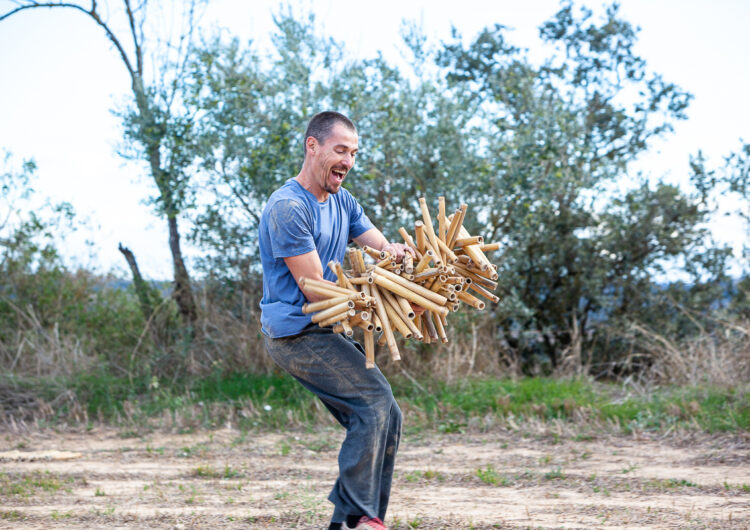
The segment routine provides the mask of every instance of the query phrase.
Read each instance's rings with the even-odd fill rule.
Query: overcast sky
[[[86,266],[96,266],[101,270],[126,268],[116,245],[120,241],[135,252],[143,273],[150,278],[170,278],[171,266],[165,225],[141,201],[151,193],[150,181],[140,165],[126,162],[115,153],[122,129],[111,111],[129,96],[129,81],[122,63],[98,27],[82,13],[61,9],[27,11],[0,23],[0,149],[11,151],[17,162],[33,156],[39,166],[37,189],[45,197],[72,202],[80,216],[88,218],[91,229],[70,236],[63,245],[69,257]],[[637,51],[648,61],[649,67],[696,96],[688,110],[689,120],[679,123],[674,134],[660,143],[638,165],[653,177],[679,183],[686,182],[689,155],[700,148],[715,162],[739,146],[740,137],[750,142],[750,30],[750,2],[742,0],[626,0],[621,7],[622,16],[641,29]],[[510,41],[533,51],[539,48],[537,27],[559,9],[557,0],[506,1],[438,0],[364,2],[335,0],[321,0],[299,4],[315,11],[319,25],[336,40],[345,42],[349,56],[368,57],[380,50],[393,61],[399,58],[398,36],[401,19],[417,20],[434,41],[448,40],[452,24],[468,38],[487,25],[498,23],[511,27]],[[270,15],[278,10],[278,2],[267,1],[213,0],[202,20],[202,29],[221,25],[244,40],[251,38],[264,48],[273,27]],[[741,246],[744,232],[736,222],[723,219],[714,223],[716,238]],[[0,0],[0,14],[9,10],[15,3]],[[86,238],[94,241],[91,258],[83,243]],[[586,5],[602,12],[603,3],[586,1]]]

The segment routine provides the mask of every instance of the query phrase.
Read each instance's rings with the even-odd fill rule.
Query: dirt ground
[[[404,436],[399,454],[387,524],[394,529],[543,528],[750,528],[750,438],[689,435],[646,438],[609,436],[565,437],[501,431],[489,433],[461,434],[419,433]],[[325,499],[336,476],[336,455],[342,432],[326,428],[313,432],[245,433],[230,429],[187,434],[147,433],[137,437],[110,429],[97,428],[85,433],[38,432],[22,434],[0,433],[0,528],[326,528],[332,505]]]

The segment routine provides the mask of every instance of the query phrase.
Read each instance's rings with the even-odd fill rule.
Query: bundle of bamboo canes
[[[422,221],[415,222],[413,238],[402,226],[399,231],[406,244],[414,250],[416,260],[408,253],[400,264],[387,253],[367,247],[362,249],[350,248],[348,255],[351,269],[345,271],[341,264],[331,262],[327,264],[337,277],[337,285],[302,277],[298,283],[303,290],[326,298],[321,301],[304,304],[303,313],[315,313],[311,320],[323,327],[334,325],[333,330],[352,336],[354,326],[363,328],[367,368],[374,367],[375,342],[374,332],[381,333],[378,344],[387,344],[393,361],[401,358],[395,337],[394,330],[405,337],[425,342],[448,342],[447,315],[460,309],[461,302],[479,310],[485,309],[485,304],[475,293],[495,303],[500,299],[490,291],[497,288],[497,267],[489,261],[485,253],[500,248],[498,243],[484,244],[482,236],[471,236],[463,225],[467,208],[466,203],[449,216],[445,216],[445,198],[440,196],[438,206],[438,231],[434,229],[432,218],[424,198],[419,198]],[[411,304],[423,307],[425,312],[416,316]],[[375,260],[370,264],[365,262],[363,252]]]

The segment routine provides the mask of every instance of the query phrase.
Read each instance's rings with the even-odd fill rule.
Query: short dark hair
[[[331,134],[333,128],[335,124],[339,123],[356,133],[356,128],[353,122],[347,117],[339,112],[331,111],[324,111],[315,115],[308,124],[303,141],[303,150],[306,157],[306,142],[309,137],[313,137],[321,144],[325,142]]]

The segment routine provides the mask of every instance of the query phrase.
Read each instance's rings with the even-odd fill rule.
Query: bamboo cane
[[[455,246],[455,242],[460,236],[461,229],[463,229],[463,225],[467,209],[467,204],[462,204],[458,210],[459,218],[456,224],[456,227],[452,235],[452,238],[449,240],[448,245],[451,249]]]
[[[425,269],[419,273],[414,275],[414,282],[420,283],[439,274],[439,269],[435,267],[431,268]]]
[[[438,196],[438,239],[444,241],[445,241],[446,234],[447,228],[446,224],[445,207],[445,196]]]
[[[451,248],[454,246],[450,243],[455,240],[454,235],[458,228],[458,224],[461,219],[461,210],[459,209],[449,216],[450,223],[447,230],[445,243]]]
[[[379,269],[375,269],[370,273],[384,277],[423,297],[433,301],[436,305],[443,305],[445,301],[444,297],[440,296],[421,286],[402,277],[385,270]]]
[[[372,313],[372,320],[374,327],[374,331],[381,333],[383,330],[382,323],[379,317],[376,313]]]
[[[482,236],[472,236],[464,238],[460,238],[456,240],[454,246],[463,247],[470,245],[479,245],[481,251],[481,248],[484,244],[484,240]]]
[[[348,301],[357,296],[356,293],[352,293],[352,295],[336,297],[325,300],[320,301],[311,303],[305,303],[302,308],[302,312],[306,314],[311,313],[317,312]]]
[[[439,340],[439,337],[433,321],[431,311],[425,311],[422,316],[423,321],[426,329],[427,330],[427,334],[433,342]]]
[[[422,336],[418,329],[414,325],[412,321],[414,317],[414,313],[408,303],[403,298],[395,296],[387,290],[383,290],[381,293],[387,303],[390,304],[400,319],[409,330],[411,334],[408,336],[404,334],[405,338],[409,338],[413,335],[417,340],[421,340]],[[403,303],[406,305],[406,311],[404,311]]]
[[[442,305],[439,305],[432,300],[424,297],[380,274],[371,273],[371,277],[376,284],[394,293],[405,298],[419,306],[437,313],[447,313],[449,310]],[[439,297],[447,302],[447,299],[436,293],[431,293]],[[414,286],[418,287],[415,283]]]
[[[354,303],[351,301],[346,301],[328,308],[313,315],[311,319],[313,323],[319,323],[333,316],[349,310],[354,308]]]
[[[404,240],[407,245],[414,250],[418,258],[421,258],[421,252],[414,241],[404,227],[400,227],[398,231]]]
[[[426,250],[422,258],[418,263],[414,270],[415,273],[421,273],[426,269],[434,254],[431,250]]]
[[[335,315],[326,320],[322,321],[318,323],[320,327],[325,327],[330,326],[336,323],[354,316],[357,312],[353,309],[348,309],[350,310],[340,313],[342,314]]]
[[[331,296],[349,295],[356,291],[340,287],[331,282],[316,280],[308,278],[301,278],[299,281],[299,285],[303,291],[310,287],[315,287],[319,288],[318,291],[327,291],[330,293],[335,293]]]
[[[376,299],[377,303],[375,307],[377,315],[379,318],[385,336],[385,340],[388,345],[392,360],[400,360],[400,354],[393,334],[385,307],[384,308],[382,297],[380,296],[379,289],[374,285],[370,286],[372,296]]]
[[[479,247],[479,245],[468,245],[462,248],[482,270],[487,270],[491,264]],[[463,239],[472,237],[462,225],[458,231],[459,237]]]
[[[482,296],[490,300],[495,303],[500,303],[500,298],[482,286],[475,283],[469,284],[469,288],[473,290]]]
[[[424,223],[420,221],[415,221],[414,229],[415,233],[416,243],[418,250],[424,254],[426,248],[425,244],[426,238],[424,230]]]
[[[385,307],[390,323],[405,338],[411,338],[413,334],[392,304],[386,299],[384,301]]]
[[[447,343],[448,339],[442,319],[438,316],[434,322],[437,333],[440,339],[443,343]]]
[[[381,251],[376,250],[371,247],[364,245],[361,249],[375,260],[379,260],[383,259],[381,256]]]
[[[374,342],[374,333],[370,330],[365,330],[364,337],[364,344],[366,356],[366,368],[370,369],[375,367],[374,356],[375,351]]]
[[[407,274],[412,274],[414,271],[413,259],[410,253],[406,252],[404,256],[403,261],[403,266],[404,272],[409,273]]]
[[[449,263],[455,263],[458,259],[454,252],[441,240],[439,238],[437,241],[441,251],[446,257],[446,261]]]
[[[343,327],[344,333],[347,337],[351,337],[353,334],[352,325],[351,327],[350,321],[345,319],[341,321],[341,326]]]
[[[430,214],[426,204],[426,201],[424,197],[420,197],[419,202],[423,220],[427,236],[433,248],[433,250],[439,252],[440,248],[438,243],[438,239],[434,231]]]
[[[463,302],[474,307],[479,310],[483,310],[485,307],[485,303],[472,295],[464,291],[458,293],[458,298]]]

